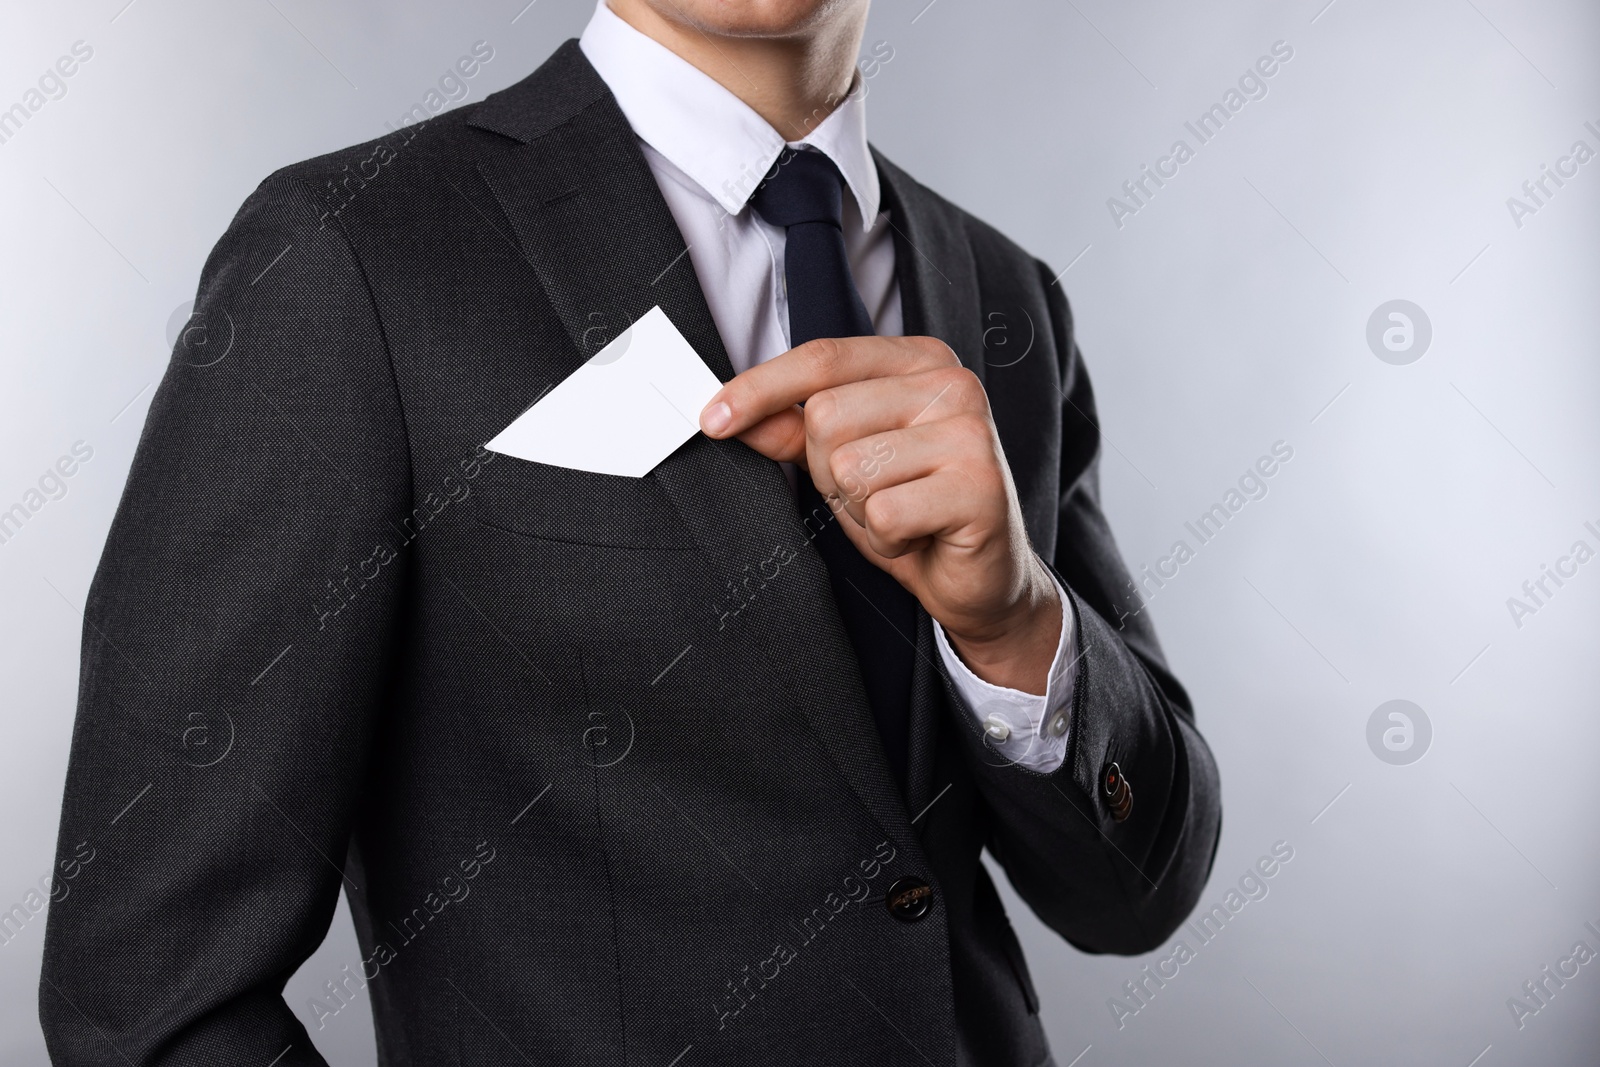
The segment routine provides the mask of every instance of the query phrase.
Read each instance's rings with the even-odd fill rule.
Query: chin
[[[867,0],[646,0],[664,20],[688,24],[711,35],[757,37],[785,37],[809,32],[850,12],[867,7]]]

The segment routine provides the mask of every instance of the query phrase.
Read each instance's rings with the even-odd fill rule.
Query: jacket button
[[[888,889],[885,900],[886,906],[892,916],[901,922],[915,922],[925,917],[932,910],[933,890],[929,884],[916,877],[903,876],[892,883]]]
[[[1125,821],[1130,814],[1133,800],[1131,787],[1116,762],[1108,762],[1103,770],[1101,778],[1102,795],[1114,821],[1119,822]]]

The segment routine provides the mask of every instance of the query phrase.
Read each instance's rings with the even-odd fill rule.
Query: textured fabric
[[[685,246],[625,118],[573,43],[519,85],[419,126],[276,173],[247,200],[202,271],[196,314],[237,327],[228,358],[201,368],[177,354],[158,388],[85,610],[82,671],[59,839],[64,863],[87,841],[97,857],[49,912],[39,1007],[56,1064],[323,1064],[281,990],[326,934],[341,887],[351,901],[362,958],[327,976],[313,1013],[333,1028],[362,984],[371,996],[383,1065],[747,1063],[1036,1066],[1048,1055],[1023,958],[978,856],[988,846],[1041,919],[1088,952],[1148,952],[1176,930],[1203,888],[1218,830],[1217,770],[1135,599],[1098,505],[1093,397],[1052,272],[879,157],[908,329],[943,338],[984,378],[1034,548],[1058,570],[1083,641],[1067,762],[1043,776],[998,759],[941,669],[929,621],[919,617],[907,786],[889,772],[823,566],[778,467],[737,442],[691,441],[645,480],[564,471],[482,452],[480,445],[629,322],[658,304],[723,379],[734,372],[693,273],[666,271]],[[985,313],[1004,306],[1039,326],[1030,356],[1005,368],[983,365]],[[934,887],[932,911],[918,923],[897,922],[882,904],[887,884],[909,874]],[[1116,823],[1094,788],[1105,759],[1118,760],[1137,796],[1131,817]]]
[[[894,228],[886,213],[879,211],[881,184],[866,138],[865,93],[859,80],[844,100],[812,128],[791,131],[798,139],[788,143],[757,113],[722,86],[665,47],[631,27],[600,0],[580,40],[580,47],[608,86],[641,143],[644,155],[686,244],[686,259],[701,283],[707,305],[735,371],[743,371],[790,348],[788,293],[784,283],[785,231],[748,208],[748,197],[786,149],[805,146],[830,159],[845,177],[841,227],[852,276],[878,335],[903,333],[901,301],[895,275]],[[1068,735],[1047,730],[1046,724],[1069,712],[1077,664],[1075,632],[1065,625],[1044,697],[989,685],[966,667],[935,623],[936,653],[965,701],[985,723],[1005,723],[1008,737],[994,743],[1007,757],[1043,774],[1055,770],[1065,759]],[[797,483],[792,466],[785,472]]]
[[[798,345],[814,339],[872,336],[874,326],[852,279],[842,231],[843,179],[836,166],[821,152],[786,149],[752,196],[751,205],[768,223],[785,228],[785,276],[792,343]],[[906,782],[909,756],[910,699],[918,605],[908,591],[885,572],[865,559],[849,540],[840,524],[849,518],[834,518],[819,529],[813,542],[827,566],[834,597],[856,656],[885,755],[897,781]],[[835,515],[806,472],[797,473],[797,499],[803,515]]]

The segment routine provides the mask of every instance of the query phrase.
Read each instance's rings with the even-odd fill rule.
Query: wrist
[[[1049,676],[1065,625],[1065,608],[1054,581],[1042,565],[1037,565],[1035,574],[1010,609],[981,628],[960,632],[944,628],[951,646],[971,672],[989,684],[1041,696],[1047,692]]]

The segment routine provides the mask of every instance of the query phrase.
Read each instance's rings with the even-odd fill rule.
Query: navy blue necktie
[[[831,160],[819,152],[785,150],[750,200],[753,207],[767,223],[787,228],[784,263],[791,345],[819,338],[869,336],[876,331],[851,275],[842,230],[843,179]],[[897,781],[904,787],[907,777],[911,693],[917,616],[915,600],[897,581],[863,557],[847,539],[839,524],[854,521],[841,510],[836,517],[803,470],[798,475],[797,498],[803,516],[815,515],[825,524],[813,541],[827,566],[838,609],[858,659],[869,702],[886,755]]]

